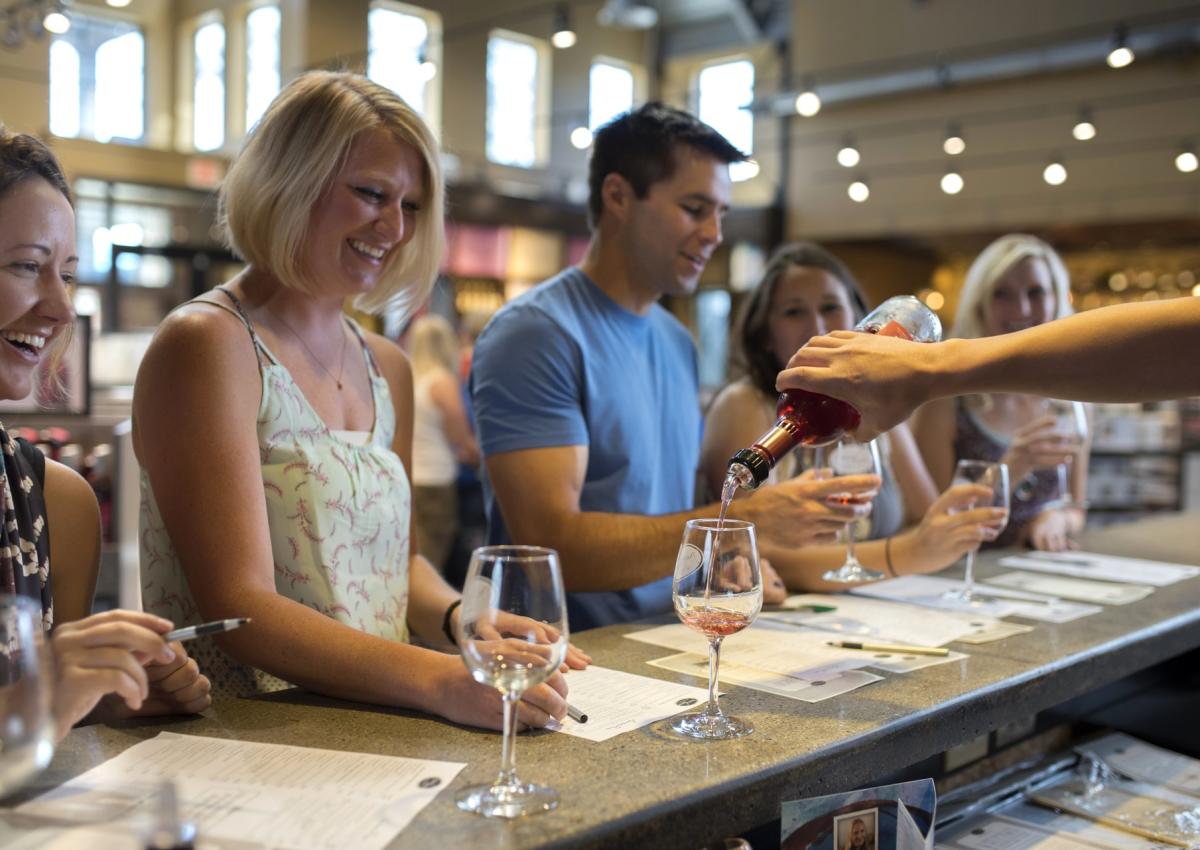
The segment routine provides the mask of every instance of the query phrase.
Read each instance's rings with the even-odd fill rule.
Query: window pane
[[[428,42],[430,36],[428,25],[421,17],[385,8],[372,8],[368,15],[369,37],[367,76],[372,80],[394,91],[419,113],[425,116],[427,87],[430,83],[429,75],[421,68],[422,61],[433,57]]]
[[[698,81],[699,97],[698,117],[721,133],[735,146],[748,155],[753,152],[753,116],[749,109],[754,97],[754,65],[746,59],[707,67],[700,72]],[[758,170],[751,163],[736,163],[730,166],[730,175],[733,180],[746,179]]]
[[[589,128],[593,130],[632,108],[634,100],[634,75],[630,69],[598,61],[591,66],[589,81]]]
[[[50,86],[49,100],[50,112],[50,129],[53,134],[64,137],[77,137],[80,133],[80,58],[78,50],[71,44],[63,40],[55,39],[50,48],[50,70],[49,74]]]
[[[536,161],[536,132],[539,59],[537,48],[528,43],[494,36],[489,40],[487,59],[487,156],[493,162],[530,168]]]
[[[225,102],[224,68],[225,32],[223,24],[213,22],[197,28],[194,38],[193,144],[197,150],[206,151],[218,149],[224,144]]]
[[[281,14],[277,5],[259,6],[246,16],[246,103],[245,126],[247,130],[253,127],[281,87],[280,60],[280,42]]]
[[[144,46],[142,34],[136,30],[106,41],[95,50],[95,140],[105,142],[118,138],[132,140],[140,139],[144,134],[143,119]]]
[[[73,8],[71,15],[72,24],[68,32],[54,37],[50,49],[50,129],[57,135],[91,138],[105,142],[115,139],[138,142],[144,137],[144,40],[140,31],[134,24],[85,14]]]

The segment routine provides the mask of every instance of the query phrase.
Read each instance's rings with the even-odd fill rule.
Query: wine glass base
[[[941,597],[945,601],[976,608],[982,607],[991,601],[977,594],[973,588],[969,587],[964,587],[960,589],[950,590],[943,593]]]
[[[481,785],[468,787],[456,795],[456,804],[460,809],[487,817],[510,819],[547,812],[556,808],[559,801],[558,793],[550,788],[530,783],[519,783],[512,785]]]
[[[706,712],[698,712],[684,715],[673,721],[670,726],[676,733],[684,736],[704,740],[723,740],[743,737],[753,732],[753,727],[741,719],[720,714],[710,714]]]
[[[868,569],[857,563],[855,564],[846,564],[835,570],[829,570],[822,575],[822,580],[833,583],[850,584],[881,580],[886,577],[884,573],[879,571]]]

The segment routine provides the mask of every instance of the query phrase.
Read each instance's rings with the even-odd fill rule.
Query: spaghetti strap
[[[274,365],[279,365],[279,362],[261,340],[246,313],[240,300],[233,292],[221,284],[213,288],[225,295],[232,303],[234,310],[217,301],[204,301],[214,306],[236,315],[242,322],[246,328],[256,349]]]
[[[355,334],[364,352],[365,357],[368,363],[374,377],[382,378],[383,374],[367,342],[364,334],[358,323],[348,316],[343,316],[346,322]]]

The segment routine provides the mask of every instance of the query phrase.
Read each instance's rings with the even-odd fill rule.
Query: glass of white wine
[[[515,770],[516,705],[525,691],[548,680],[562,665],[567,651],[568,637],[564,590],[558,556],[554,550],[537,546],[485,546],[474,551],[464,586],[460,633],[461,654],[475,681],[497,688],[502,695],[504,716],[501,770],[493,783],[466,788],[455,798],[459,808],[489,817],[513,818],[553,810],[558,804],[558,794],[553,789],[520,780]]]
[[[7,796],[48,765],[55,750],[55,720],[53,714],[53,690],[55,677],[50,648],[43,630],[41,605],[22,595],[0,594],[0,729],[0,798]]]
[[[1047,404],[1055,419],[1055,430],[1066,443],[1073,448],[1071,459],[1066,463],[1057,465],[1058,494],[1057,507],[1086,509],[1086,503],[1076,499],[1072,486],[1071,473],[1074,464],[1087,464],[1086,448],[1090,433],[1089,417],[1086,406],[1082,402],[1052,399]]]
[[[680,716],[671,724],[674,731],[685,736],[709,740],[741,737],[754,731],[748,722],[723,714],[718,703],[719,652],[723,639],[749,626],[756,618],[762,606],[762,584],[754,524],[742,520],[694,519],[687,522],[677,558],[673,583],[673,597],[676,613],[685,625],[705,635],[709,642],[709,701],[701,711]]]

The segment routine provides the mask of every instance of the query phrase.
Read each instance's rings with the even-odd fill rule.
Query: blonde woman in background
[[[134,393],[134,447],[142,468],[141,557],[146,609],[187,622],[248,615],[251,627],[193,644],[220,693],[246,695],[297,685],[336,697],[430,712],[463,724],[500,728],[503,711],[498,691],[474,682],[458,655],[411,645],[410,630],[423,640],[457,642],[461,600],[413,546],[410,480],[414,383],[408,359],[392,341],[364,331],[342,312],[345,300],[374,313],[391,303],[411,312],[427,299],[443,252],[443,186],[436,140],[421,118],[393,92],[358,75],[317,71],[298,76],[276,97],[234,161],[220,190],[219,209],[227,241],[248,265],[227,284],[183,306],[162,322],[141,364]],[[559,673],[523,694],[518,721],[536,727],[566,715],[566,682]],[[586,658],[572,650],[568,662],[583,667]]]
[[[459,355],[456,335],[449,322],[439,315],[426,314],[416,320],[411,331],[411,354],[414,382],[413,480],[417,549],[439,572],[443,571],[458,529],[458,502],[456,481],[460,462],[474,469],[479,463],[479,448],[472,432],[457,374]]]
[[[719,391],[707,414],[701,452],[702,473],[708,490],[718,494],[727,473],[728,457],[751,443],[775,422],[778,395],[773,382],[788,357],[814,336],[852,328],[867,312],[867,302],[851,271],[839,258],[813,242],[798,242],[779,247],[768,263],[760,282],[748,298],[734,330],[733,343],[745,374]],[[869,535],[864,533],[856,553],[864,564],[892,576],[943,569],[979,543],[981,526],[994,518],[991,509],[962,510],[970,501],[988,493],[970,485],[954,487],[939,495],[906,425],[901,424],[878,439],[882,447],[881,486],[872,506]],[[762,541],[759,546],[792,591],[845,590],[846,585],[825,583],[819,576],[844,562],[846,549],[842,544],[781,548]],[[802,452],[796,451],[780,460],[767,481],[784,480],[800,472]]]
[[[1009,465],[1013,498],[1009,524],[992,546],[1026,545],[1056,552],[1070,547],[1086,521],[1082,506],[1086,489],[1087,442],[1081,447],[1056,430],[1055,420],[1042,397],[1016,393],[995,393],[934,400],[920,409],[914,419],[914,434],[931,473],[940,487],[949,484],[958,459],[999,460]],[[955,338],[972,339],[1024,330],[1071,314],[1069,276],[1060,258],[1047,243],[1031,235],[1009,234],[995,241],[982,252],[967,272],[953,328]],[[1072,464],[1071,494],[1059,493],[1058,465],[1070,463],[1074,456],[1085,461]],[[1073,504],[1062,507],[1064,497]]]

